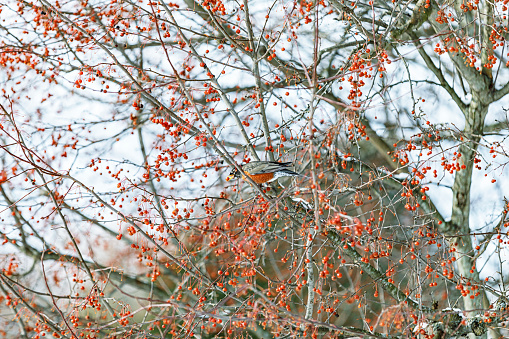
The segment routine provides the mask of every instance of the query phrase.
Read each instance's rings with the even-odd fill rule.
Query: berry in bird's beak
[[[226,181],[229,181],[233,179],[234,178],[234,174],[230,174],[226,179]]]

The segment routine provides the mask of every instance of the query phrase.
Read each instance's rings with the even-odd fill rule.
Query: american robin
[[[291,176],[299,176],[299,174],[287,168],[293,165],[291,162],[284,162],[284,163],[268,161],[253,161],[242,166],[241,167],[242,169],[255,183],[260,184],[267,183],[275,180],[280,177]],[[233,168],[229,175],[226,179],[228,181],[234,178],[240,178],[242,173],[237,170],[237,168]]]

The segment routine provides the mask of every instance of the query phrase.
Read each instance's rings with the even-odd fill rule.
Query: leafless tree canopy
[[[205,0],[145,1],[115,0],[0,0],[0,324],[0,336],[7,338],[304,338],[458,338],[466,335],[493,338],[508,336],[509,230],[508,172],[509,90],[508,0],[392,0],[326,1]],[[241,167],[251,161],[291,162],[298,175],[259,185]],[[233,168],[240,172],[240,178],[225,180]]]

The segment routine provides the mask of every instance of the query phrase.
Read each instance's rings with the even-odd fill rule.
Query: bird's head
[[[229,181],[235,178],[240,178],[240,174],[238,170],[236,169],[238,168],[233,168],[232,170],[226,179],[226,181]]]

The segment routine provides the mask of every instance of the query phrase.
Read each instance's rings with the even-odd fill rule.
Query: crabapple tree
[[[5,337],[108,338],[330,338],[450,338],[472,336],[497,338],[507,336],[509,229],[508,173],[509,87],[508,0],[323,0],[319,1],[217,0],[0,0],[0,205],[0,334]],[[300,175],[257,186],[252,179],[224,180],[230,171],[250,161],[289,161]]]

